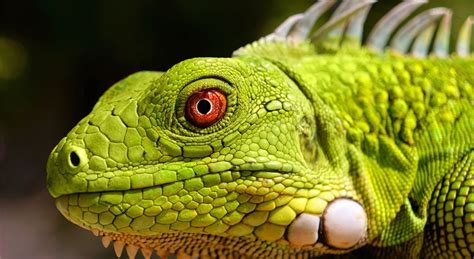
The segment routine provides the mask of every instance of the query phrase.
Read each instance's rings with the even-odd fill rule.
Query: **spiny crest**
[[[449,42],[451,30],[451,23],[452,13],[449,9],[441,7],[429,9],[417,15],[407,22],[397,30],[401,23],[420,6],[428,1],[425,0],[407,0],[402,2],[386,14],[373,28],[364,45],[375,52],[382,52],[388,49],[404,54],[410,54],[417,57],[424,57],[429,54],[439,57],[447,57],[449,53]],[[258,42],[298,42],[309,41],[315,46],[323,46],[329,42],[336,49],[347,44],[355,44],[360,46],[362,42],[363,27],[370,8],[377,0],[363,0],[359,1],[349,0],[344,0],[339,4],[329,20],[312,34],[313,28],[317,20],[327,11],[336,4],[337,0],[321,0],[313,4],[307,11],[289,17],[272,33],[263,38]],[[474,23],[474,16],[469,16],[461,27],[455,48],[458,56],[469,56],[472,27]],[[238,50],[233,54],[238,55],[245,51],[245,47]]]

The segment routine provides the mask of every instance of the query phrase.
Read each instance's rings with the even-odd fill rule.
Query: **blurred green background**
[[[180,0],[176,1],[66,1],[56,0],[14,1],[0,1],[0,222],[0,258],[114,258],[112,249],[103,249],[98,238],[65,221],[56,210],[45,188],[45,165],[49,153],[57,142],[84,116],[88,113],[101,94],[115,82],[132,73],[142,70],[166,70],[181,60],[201,56],[230,56],[232,51],[269,33],[289,15],[303,11],[315,1],[309,0],[288,1],[284,0],[263,0],[221,1],[217,0],[191,1]],[[474,14],[474,0],[451,0],[447,1],[433,1],[419,10],[434,6],[447,6],[454,10],[452,38],[456,36],[460,25],[469,14]],[[380,0],[372,9],[366,28],[370,27],[399,1]]]

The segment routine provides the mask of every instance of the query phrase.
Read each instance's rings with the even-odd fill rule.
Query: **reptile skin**
[[[339,45],[344,34],[327,32],[324,37],[302,39],[294,36],[295,25],[285,37],[274,34],[237,50],[231,58],[195,58],[180,62],[165,72],[138,72],[116,83],[101,97],[89,115],[82,119],[53,150],[47,164],[48,188],[59,210],[68,220],[101,236],[106,247],[112,242],[119,257],[124,247],[132,259],[139,249],[147,259],[155,250],[162,258],[173,252],[179,257],[278,258],[304,258],[330,254],[408,258],[435,258],[442,257],[471,258],[474,254],[474,178],[472,170],[474,134],[474,60],[471,54],[437,55],[418,57],[406,52],[387,49],[381,51],[358,44],[349,37]],[[330,230],[343,214],[349,219],[352,210],[333,216],[327,209],[342,199],[364,211],[366,225],[356,242],[348,246],[339,245],[339,237]],[[190,95],[215,88],[226,99],[225,110],[216,122],[206,125],[193,123],[187,110]],[[316,225],[316,240],[312,243],[301,237],[305,229],[294,223],[303,218]],[[370,6],[351,12],[356,15]]]

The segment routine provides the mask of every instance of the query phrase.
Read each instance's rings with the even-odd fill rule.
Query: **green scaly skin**
[[[293,44],[261,41],[237,51],[233,58],[199,58],[183,61],[164,73],[139,71],[114,85],[103,95],[90,114],[78,123],[52,152],[48,161],[48,188],[62,214],[75,224],[148,253],[155,249],[161,256],[169,252],[194,256],[265,257],[312,256],[347,253],[364,246],[355,252],[382,256],[427,257],[468,257],[474,254],[474,203],[472,163],[474,158],[473,141],[474,62],[472,58],[416,59],[391,53],[375,54],[363,48],[343,49],[334,54],[318,54],[308,42]],[[321,215],[330,202],[341,197],[353,199],[362,205],[368,216],[368,234],[351,249],[337,249],[320,242],[310,246],[298,247],[291,245],[286,239],[287,227],[302,213]],[[205,88],[218,88],[227,95],[228,105],[225,115],[219,122],[206,128],[198,128],[189,123],[184,116],[185,102],[192,92]]]

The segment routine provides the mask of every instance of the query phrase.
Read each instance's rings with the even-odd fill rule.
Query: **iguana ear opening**
[[[415,179],[417,167],[418,155],[414,147],[386,136],[381,135],[374,139],[364,139],[359,146],[348,141],[347,131],[338,117],[319,97],[311,94],[307,88],[303,78],[294,78],[298,83],[302,91],[314,105],[314,116],[316,123],[316,138],[318,149],[318,158],[316,164],[320,164],[323,160],[328,162],[333,170],[346,175],[351,179],[358,197],[361,197],[361,202],[368,216],[368,240],[372,240],[381,235],[382,231],[394,220],[413,186]],[[282,68],[288,70],[287,74],[293,74],[289,68]]]
[[[374,152],[369,154],[363,152],[360,147],[348,142],[346,133],[338,119],[330,110],[326,108],[322,101],[318,101],[318,97],[313,97],[313,101],[316,105],[314,110],[317,123],[318,145],[321,149],[319,156],[325,158],[335,170],[346,172],[351,179],[358,197],[362,198],[361,202],[368,215],[368,240],[372,240],[380,235],[385,228],[394,220],[413,186],[416,174],[418,157],[415,149],[404,143],[399,143],[388,137],[380,136],[374,144]]]
[[[392,222],[400,211],[413,186],[416,175],[418,156],[415,149],[403,143],[396,143],[393,139],[383,136],[379,136],[376,142],[374,152],[367,154],[363,152],[352,144],[349,144],[347,155],[350,162],[350,172],[356,191],[362,198],[366,211],[370,211],[369,216],[369,241],[379,237]]]

